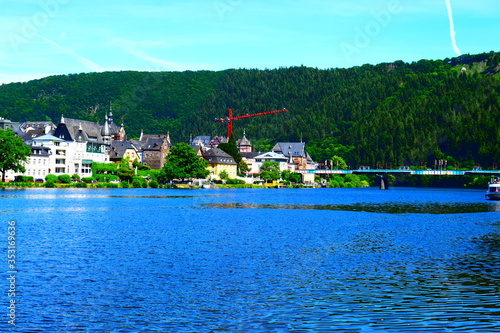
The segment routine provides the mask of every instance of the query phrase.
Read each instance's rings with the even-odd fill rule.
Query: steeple
[[[108,118],[106,114],[104,124],[102,128],[101,133],[103,140],[104,143],[106,144],[110,144],[111,141],[109,124],[108,123]]]
[[[168,131],[167,134],[166,139],[169,146],[171,146],[171,143],[170,134]]]
[[[60,124],[65,124],[65,120],[63,114],[61,117]]]
[[[109,120],[109,123],[112,123],[113,122],[113,118],[112,107],[111,101],[110,102]]]

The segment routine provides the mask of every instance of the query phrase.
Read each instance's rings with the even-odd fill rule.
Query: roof
[[[247,139],[245,135],[244,134],[243,138],[236,141],[237,146],[251,146],[251,142]]]
[[[245,159],[253,159],[257,156],[262,154],[262,152],[240,152],[240,155]]]
[[[73,141],[85,141],[83,137],[79,140],[77,134],[79,134],[80,128],[83,133],[87,136],[88,141],[92,141],[103,142],[103,139],[101,135],[101,127],[98,123],[82,120],[68,118],[64,118],[64,123]]]
[[[164,138],[148,138],[147,141],[142,144],[142,150],[160,150],[162,147],[164,140]]]
[[[37,141],[37,142],[41,141],[45,141],[45,142],[49,141],[58,142],[64,142],[64,139],[58,138],[52,135],[48,134],[44,135],[34,138],[33,141]]]
[[[110,154],[111,152],[111,157],[123,157],[125,153],[128,149],[133,149],[135,150],[133,145],[130,142],[126,141],[112,141],[111,143],[111,147]]]
[[[132,140],[134,139],[127,141],[130,142],[137,150],[141,150],[142,148],[142,146],[145,142],[144,143],[138,140]]]
[[[196,148],[200,146],[205,147],[215,147],[222,143],[228,142],[227,138],[223,137],[219,137],[217,136],[213,138],[209,136],[198,136],[191,140],[190,145],[194,148]]]
[[[166,137],[166,135],[156,135],[146,134],[142,134],[140,140],[141,142],[145,142],[149,139],[167,138]]]
[[[305,143],[300,142],[279,142],[270,150],[274,152],[279,152],[286,156],[287,157],[303,157],[307,158],[308,156],[305,150]]]
[[[32,151],[32,154],[30,155],[39,156],[49,156],[50,154],[50,148],[46,147],[38,146],[33,146],[31,147]]]
[[[20,127],[23,131],[25,131],[29,128],[32,128],[38,130],[45,130],[46,127],[49,127],[51,129],[55,129],[56,126],[50,121],[27,121],[23,123],[22,123]]]
[[[24,132],[22,136],[23,141],[28,141],[44,135],[45,133],[46,132],[42,129],[37,129],[39,130],[30,130],[24,134]]]
[[[267,152],[256,156],[254,157],[257,161],[257,159],[272,160],[279,160],[286,161],[289,159],[281,153],[274,152],[270,151],[272,152]]]
[[[196,147],[200,146],[204,146],[205,147],[210,145],[211,141],[212,140],[210,136],[196,136],[190,143],[190,145]]]
[[[222,150],[218,148],[207,149],[203,154],[203,157],[211,164],[222,164],[235,165],[237,164],[232,156],[231,156]]]

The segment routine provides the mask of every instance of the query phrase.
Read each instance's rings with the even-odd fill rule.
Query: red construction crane
[[[288,110],[286,109],[275,110],[256,113],[252,114],[248,114],[239,116],[233,116],[233,109],[228,109],[228,116],[227,118],[223,118],[215,119],[216,122],[227,122],[228,124],[228,140],[229,140],[232,134],[233,124],[233,120],[258,116],[271,114],[284,112],[288,112]]]

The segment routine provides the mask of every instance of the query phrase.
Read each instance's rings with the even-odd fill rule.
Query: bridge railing
[[[383,174],[387,173],[398,174],[421,175],[443,176],[448,175],[453,176],[474,175],[472,174],[483,175],[500,175],[500,170],[421,170],[399,169],[368,169],[364,168],[362,169],[351,169],[347,170],[331,169],[324,169],[302,170],[296,170],[296,172],[301,173],[328,174]]]

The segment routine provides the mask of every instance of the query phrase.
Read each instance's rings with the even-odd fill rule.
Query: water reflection
[[[473,213],[478,213],[500,211],[500,204],[495,202],[465,203],[449,202],[451,203],[425,202],[404,203],[398,202],[372,203],[368,202],[362,203],[344,204],[313,205],[303,204],[269,204],[247,203],[213,203],[201,204],[199,208],[210,209],[280,209],[303,210],[321,210],[344,211],[397,214],[450,214]]]

